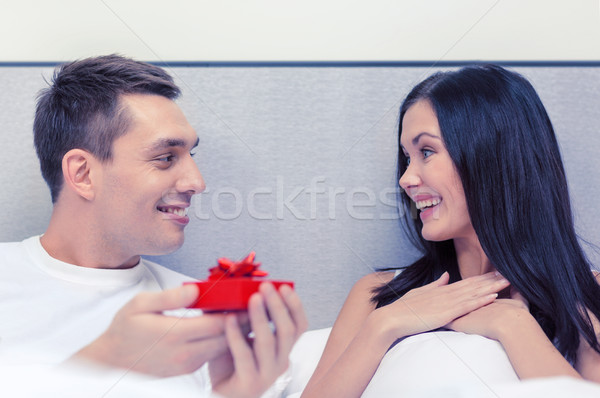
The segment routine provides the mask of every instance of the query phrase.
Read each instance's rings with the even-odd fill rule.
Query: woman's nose
[[[421,180],[417,173],[415,173],[414,168],[410,164],[400,178],[399,184],[402,189],[407,190],[412,187],[415,187],[421,184]]]

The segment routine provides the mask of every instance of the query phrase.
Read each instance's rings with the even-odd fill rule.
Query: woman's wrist
[[[501,317],[495,320],[496,328],[495,336],[489,336],[501,342],[506,341],[506,340],[519,335],[519,331],[531,328],[540,328],[534,317],[525,309],[516,307],[508,311]]]
[[[406,336],[409,334],[406,330],[406,323],[401,321],[401,317],[399,313],[389,314],[390,307],[382,307],[375,310],[368,316],[364,325],[365,332],[369,333],[373,339],[376,339],[386,350],[398,339]]]

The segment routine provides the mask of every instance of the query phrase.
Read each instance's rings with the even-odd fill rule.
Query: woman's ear
[[[89,152],[82,149],[72,149],[63,156],[62,165],[62,169],[65,187],[86,200],[90,201],[93,200],[95,195],[92,177],[92,167],[96,162],[94,156]]]

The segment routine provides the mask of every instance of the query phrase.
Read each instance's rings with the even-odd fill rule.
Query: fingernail
[[[280,286],[279,291],[281,295],[287,297],[291,295],[293,290],[292,290],[290,286],[283,284],[284,285]]]
[[[264,300],[262,295],[260,294],[254,293],[251,298],[256,302],[256,304],[264,308]],[[256,298],[253,297],[256,296]]]
[[[265,282],[260,285],[259,290],[264,294],[271,294],[276,291],[275,290],[274,286],[270,283],[269,282]]]
[[[496,277],[501,277],[502,279],[503,280],[508,281],[502,274],[497,271],[494,272],[496,273],[494,273]]]

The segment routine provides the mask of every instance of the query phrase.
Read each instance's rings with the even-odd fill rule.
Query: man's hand
[[[192,284],[165,291],[139,294],[124,306],[115,316],[110,326],[101,336],[78,352],[72,359],[92,361],[106,366],[122,368],[159,377],[169,377],[194,372],[206,362],[227,352],[227,341],[225,335],[225,317],[221,315],[204,315],[196,317],[184,318],[162,315],[163,311],[178,309],[186,307],[194,302],[198,295],[198,288]]]
[[[259,292],[251,297],[248,310],[251,328],[254,334],[253,340],[248,341],[241,329],[236,315],[227,315],[225,330],[230,351],[209,363],[210,373],[214,391],[229,398],[260,397],[288,367],[290,351],[298,338],[307,329],[307,322],[302,305],[298,296],[288,285],[281,286],[278,293],[271,283],[266,282],[260,285]],[[274,326],[274,331],[269,322],[269,316]]]

